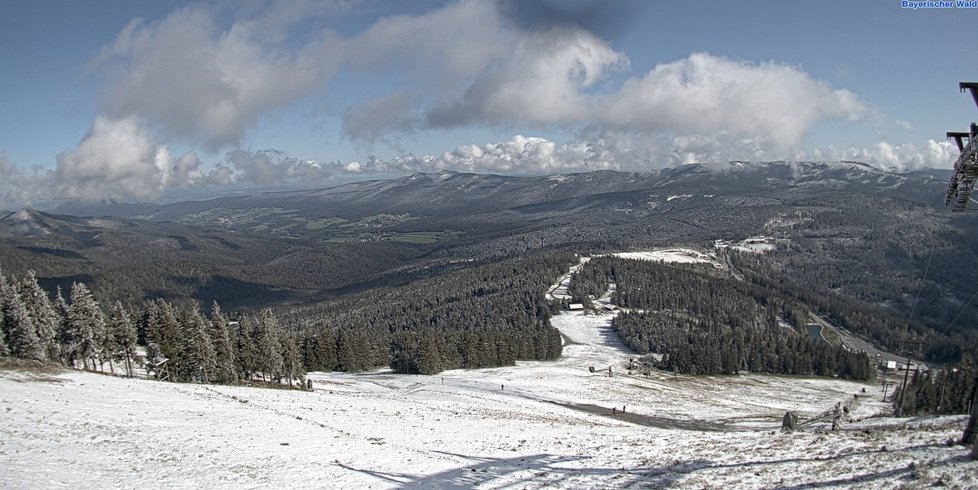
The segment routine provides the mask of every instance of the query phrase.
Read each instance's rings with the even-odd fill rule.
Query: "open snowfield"
[[[966,448],[946,444],[960,436],[966,417],[890,419],[878,385],[825,379],[757,375],[693,377],[629,370],[635,357],[609,328],[613,313],[565,312],[551,319],[564,338],[563,358],[553,362],[521,362],[512,367],[449,371],[437,376],[404,376],[382,371],[364,374],[312,373],[314,392],[168,383],[54,369],[0,368],[0,488],[136,488],[422,488],[923,488],[938,484],[961,488],[978,488],[978,462],[969,461]],[[841,431],[831,432],[826,421],[789,435],[778,432],[784,412],[794,411],[802,422],[838,404],[850,409]],[[655,260],[707,261],[708,257],[686,249],[618,255]],[[561,298],[577,265],[548,293]]]
[[[630,356],[607,326],[611,316],[579,313],[560,314],[553,321],[569,342],[557,362],[522,362],[514,367],[446,372],[439,376],[404,376],[381,372],[362,374],[314,373],[314,392],[165,383],[75,372],[0,371],[0,488],[129,487],[447,488],[734,488],[927,487],[939,481],[965,488],[978,486],[978,463],[967,461],[967,450],[944,443],[960,435],[965,417],[918,419],[871,418],[884,411],[878,387],[844,381],[770,376],[701,377],[626,374]],[[798,412],[802,420],[838,403],[852,402],[852,419],[840,432],[779,434],[780,419],[786,409]]]
[[[720,267],[715,258],[709,255],[699,251],[688,249],[667,249],[665,250],[630,252],[623,252],[611,254],[617,257],[626,259],[656,261],[682,263],[711,263],[716,267]]]
[[[727,242],[722,240],[718,240],[714,243],[716,248],[729,248],[743,252],[756,253],[764,253],[773,251],[777,249],[777,240],[771,237],[760,236],[758,237],[750,237],[738,242]],[[783,239],[780,241],[787,241]]]

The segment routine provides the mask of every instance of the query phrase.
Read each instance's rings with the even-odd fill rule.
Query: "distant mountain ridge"
[[[858,162],[734,162],[722,164],[693,164],[647,172],[623,172],[607,170],[545,176],[508,176],[447,171],[414,174],[389,180],[370,180],[313,190],[278,191],[167,204],[125,203],[95,204],[73,203],[59,206],[55,212],[75,215],[137,217],[155,220],[180,220],[189,215],[219,208],[242,209],[261,207],[286,207],[307,215],[327,213],[343,216],[360,217],[379,213],[397,213],[453,215],[493,212],[573,199],[647,192],[686,194],[759,195],[780,199],[793,199],[828,189],[867,193],[880,193],[922,202],[937,203],[934,191],[944,185],[946,171],[926,170],[904,173],[889,172]]]

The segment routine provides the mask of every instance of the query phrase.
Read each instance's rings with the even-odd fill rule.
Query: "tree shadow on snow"
[[[543,454],[527,455],[510,458],[494,458],[464,455],[439,451],[433,451],[436,453],[469,461],[467,465],[428,475],[385,472],[357,468],[337,463],[340,467],[372,476],[403,488],[468,489],[491,482],[501,483],[505,482],[507,486],[533,482],[547,486],[558,485],[570,479],[586,484],[591,477],[597,476],[605,479],[620,475],[626,475],[627,471],[622,468],[573,468],[561,467],[566,463],[589,459],[585,456],[574,456]],[[626,485],[635,482],[628,480],[620,482]]]
[[[778,466],[837,461],[853,457],[880,454],[876,449],[823,457],[778,459],[719,464],[707,459],[693,459],[655,468],[627,467],[590,467],[585,463],[567,464],[589,460],[590,456],[576,456],[545,454],[526,455],[509,458],[497,458],[474,456],[438,451],[434,453],[469,462],[468,464],[433,474],[421,475],[399,472],[386,472],[359,468],[337,463],[340,467],[375,477],[399,488],[424,488],[467,489],[490,483],[509,487],[532,483],[546,487],[563,486],[579,487],[593,485],[604,486],[610,484],[618,488],[637,486],[643,488],[664,488],[681,487],[687,477],[701,471],[739,469],[744,472],[779,471]],[[914,478],[914,466],[904,464],[899,467],[828,480],[809,482],[789,482],[771,487],[786,490],[816,489],[873,483],[898,477],[906,481]],[[940,445],[920,445],[899,449],[900,452],[931,448]],[[750,484],[747,477],[744,483]]]
[[[666,488],[671,486],[682,478],[698,471],[735,468],[743,469],[745,472],[758,470],[763,468],[769,471],[777,471],[777,465],[839,461],[852,457],[883,454],[881,450],[868,450],[823,457],[801,458],[789,458],[774,460],[751,461],[738,463],[715,464],[708,460],[695,460],[680,462],[660,468],[636,472],[640,477],[643,487],[648,486],[652,488]],[[903,479],[913,479],[914,466],[905,464],[900,467],[874,472],[869,472],[842,478],[813,482],[788,484],[772,487],[784,490],[794,490],[815,489],[864,484],[903,475]],[[907,452],[944,446],[940,444],[924,444],[898,449],[893,452]],[[956,458],[951,456],[948,461]]]

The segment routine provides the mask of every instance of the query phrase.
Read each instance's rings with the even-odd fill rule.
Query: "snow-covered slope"
[[[978,486],[978,463],[966,461],[964,448],[944,444],[959,435],[965,418],[899,419],[871,418],[885,410],[877,386],[835,380],[769,376],[697,377],[627,374],[631,356],[609,329],[610,316],[568,312],[553,319],[568,343],[560,361],[521,363],[515,367],[447,372],[437,376],[403,376],[382,372],[362,374],[314,373],[314,392],[164,383],[74,372],[46,373],[7,369],[0,373],[0,488],[119,487],[213,488],[231,486],[306,488],[565,488],[680,487],[696,488],[845,487],[885,488],[929,486],[939,481],[966,487]],[[796,411],[804,419],[838,403],[850,404],[852,421],[836,433],[779,433],[780,418],[786,410]]]

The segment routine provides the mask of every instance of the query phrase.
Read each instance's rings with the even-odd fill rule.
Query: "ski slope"
[[[965,417],[913,419],[872,418],[885,410],[876,386],[836,380],[769,376],[701,377],[628,375],[625,368],[631,355],[607,330],[610,317],[566,312],[553,320],[569,341],[563,358],[555,362],[522,362],[513,367],[447,372],[437,376],[405,376],[382,372],[362,374],[313,373],[314,392],[164,383],[77,372],[0,371],[0,488],[130,487],[202,488],[207,487],[375,488],[603,488],[650,487],[737,488],[836,486],[875,488],[928,486],[940,480],[966,487],[978,486],[978,463],[966,461],[966,449],[944,443],[960,434]],[[806,418],[862,392],[868,390],[851,407],[854,420],[837,433],[779,433],[780,417],[788,409]],[[626,416],[610,414],[611,407],[626,406]],[[591,374],[589,366],[606,369]]]
[[[960,437],[965,416],[889,419],[879,386],[832,379],[752,375],[705,377],[628,373],[629,361],[635,357],[610,330],[612,314],[563,312],[551,320],[566,339],[562,358],[552,362],[521,362],[511,367],[450,371],[434,376],[406,376],[380,371],[362,374],[312,373],[313,392],[168,383],[72,371],[14,368],[0,368],[0,488],[427,488],[924,488],[939,484],[962,488],[978,488],[978,463],[967,460],[967,448],[945,444]],[[810,431],[782,434],[778,431],[784,411],[794,411],[803,420],[838,404],[849,406],[851,419],[836,433],[823,424]]]

